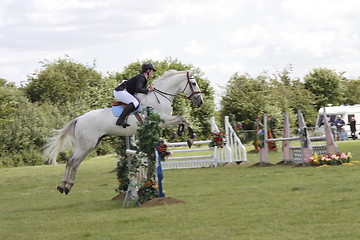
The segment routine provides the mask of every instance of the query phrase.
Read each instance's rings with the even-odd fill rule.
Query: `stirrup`
[[[120,125],[124,128],[125,128],[131,125],[126,122],[125,122]]]

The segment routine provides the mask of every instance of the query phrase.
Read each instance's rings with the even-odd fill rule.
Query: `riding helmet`
[[[143,64],[142,67],[142,73],[146,72],[148,69],[152,69],[155,73],[156,70],[152,63],[148,62],[147,62]]]

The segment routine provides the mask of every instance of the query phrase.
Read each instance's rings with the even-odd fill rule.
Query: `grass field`
[[[186,202],[182,204],[141,208],[122,208],[122,201],[110,201],[116,194],[115,189],[117,185],[115,173],[110,173],[117,163],[114,156],[99,157],[87,160],[79,167],[76,183],[69,195],[61,195],[55,188],[61,179],[65,165],[10,168],[0,169],[0,239],[148,239],[243,239],[256,240],[277,239],[281,240],[344,239],[360,239],[360,179],[359,175],[360,165],[317,167],[298,167],[284,166],[262,167],[248,167],[259,160],[257,154],[248,154],[248,163],[233,167],[226,167],[178,170],[168,170],[164,172],[165,178],[164,186],[166,195]],[[352,151],[354,161],[360,161],[360,141],[339,143],[340,152]],[[270,154],[271,163],[281,161],[281,151]]]

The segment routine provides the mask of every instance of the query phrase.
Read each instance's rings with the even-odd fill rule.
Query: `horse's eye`
[[[196,86],[196,83],[194,82],[191,84],[194,86]]]

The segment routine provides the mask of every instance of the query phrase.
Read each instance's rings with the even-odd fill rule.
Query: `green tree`
[[[0,78],[0,125],[4,124],[10,121],[11,121],[11,117],[13,112],[14,111],[17,104],[13,101],[11,101],[11,96],[16,92],[16,88],[14,85],[8,84],[6,80]]]
[[[232,121],[238,121],[242,123],[244,129],[253,129],[254,122],[257,116],[263,113],[267,104],[269,101],[270,89],[266,80],[263,75],[256,78],[252,78],[247,74],[240,75],[237,73],[235,73],[227,84],[225,88],[225,93],[221,100],[221,117],[227,116],[233,116],[236,118]]]
[[[47,61],[43,63],[42,70],[28,78],[28,84],[23,88],[31,102],[45,103],[49,102],[59,107],[64,116],[69,116],[69,118],[73,118],[93,109],[106,107],[110,106],[110,101],[112,98],[112,93],[111,89],[116,86],[116,79],[112,78],[103,78],[100,73],[95,70],[95,63],[93,66],[89,66],[78,63],[68,57],[62,59],[58,59],[52,62]]]
[[[314,68],[309,74],[304,77],[304,82],[306,90],[307,89],[315,95],[315,102],[316,110],[329,104],[338,105],[344,103],[344,99],[343,92],[341,86],[341,82],[344,78],[342,73],[337,73],[333,70],[328,69],[324,68]]]
[[[110,77],[103,77],[100,73],[95,70],[95,64],[92,66],[84,65],[73,60],[66,56],[65,58],[52,61],[45,61],[42,66],[42,70],[29,77],[28,82],[22,89],[26,94],[32,103],[36,103],[43,107],[47,107],[51,110],[57,110],[61,113],[57,120],[62,124],[53,125],[53,128],[60,128],[68,121],[92,110],[111,106],[111,100],[113,100],[113,90],[117,84],[116,78]],[[97,154],[101,155],[113,152],[114,138],[106,138],[97,150],[92,154]]]
[[[276,74],[275,77],[270,80],[271,92],[271,103],[275,103],[276,106],[280,109],[280,113],[276,116],[282,120],[284,112],[289,112],[290,123],[295,124],[298,118],[297,114],[297,110],[300,108],[309,127],[310,126],[314,126],[317,114],[317,110],[314,103],[315,99],[315,95],[305,88],[304,83],[298,79],[291,79],[290,75],[292,70],[286,68],[283,72]]]
[[[311,126],[315,120],[316,112],[313,104],[314,98],[313,94],[309,91],[305,89],[304,84],[298,79],[291,79],[290,75],[291,69],[287,68],[281,72],[271,76],[264,73],[255,78],[251,77],[247,74],[239,75],[238,73],[234,74],[228,83],[225,88],[225,93],[221,100],[222,109],[221,114],[222,117],[226,115],[231,116],[233,121],[242,123],[244,129],[254,129],[255,124],[255,120],[257,116],[261,117],[265,113],[269,114],[272,118],[274,127],[282,127],[284,111],[290,113],[290,121],[294,124],[297,119],[296,113],[299,108],[303,111],[305,118],[309,120]]]
[[[342,83],[343,87],[344,99],[345,97],[344,103],[349,105],[360,104],[360,79],[356,80],[344,80]]]
[[[59,121],[60,115],[56,108],[50,105],[44,106],[29,102],[24,93],[11,84],[6,84],[2,81],[0,88],[0,133],[0,165],[12,166],[25,165],[31,165],[42,164],[41,151],[42,148],[50,134],[54,126],[60,127]]]

